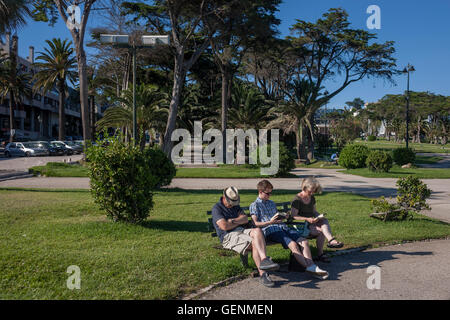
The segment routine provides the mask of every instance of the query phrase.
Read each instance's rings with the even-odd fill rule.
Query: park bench
[[[290,213],[291,209],[291,202],[283,202],[281,203],[275,203],[277,208],[278,212]],[[212,237],[217,237],[217,234],[213,224],[212,216],[212,211],[207,211],[207,216],[209,216],[208,221],[208,231],[210,231]],[[253,221],[249,212],[249,207],[240,207],[249,218],[249,222],[246,226],[250,228],[255,227]],[[240,258],[242,263],[244,267],[248,268],[248,251],[247,254],[240,254]],[[305,222],[288,220],[288,221],[284,222],[289,225],[305,226]],[[274,242],[266,241],[266,246],[274,245],[279,244]],[[221,246],[215,246],[215,248],[226,250]],[[293,257],[291,252],[290,264]]]

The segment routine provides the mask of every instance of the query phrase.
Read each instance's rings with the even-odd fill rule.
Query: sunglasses
[[[271,194],[272,196],[272,192],[268,192],[262,191],[263,193],[270,196]]]

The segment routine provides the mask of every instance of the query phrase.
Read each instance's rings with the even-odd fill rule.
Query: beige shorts
[[[224,237],[222,244],[225,249],[229,249],[237,252],[240,254],[245,254],[249,247],[252,243],[252,238],[250,235],[251,229],[240,228],[227,234]]]

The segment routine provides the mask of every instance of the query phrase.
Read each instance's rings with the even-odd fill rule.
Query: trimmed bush
[[[369,153],[369,154],[366,160],[366,164],[369,169],[370,170],[376,172],[389,172],[389,171],[392,167],[392,165],[393,161],[391,156],[387,152],[379,150],[374,150]]]
[[[158,188],[169,185],[176,174],[176,169],[173,163],[161,149],[159,146],[152,146],[154,147],[144,149],[144,156],[150,160],[149,165],[151,174],[157,179],[155,187]]]
[[[166,164],[170,161],[161,150],[149,149],[140,150],[139,146],[122,142],[120,138],[111,138],[106,146],[99,141],[96,146],[91,146],[86,150],[86,155],[89,159],[88,163],[91,191],[95,201],[113,221],[122,221],[134,223],[141,223],[148,217],[153,205],[153,191],[159,186],[168,184],[173,176],[172,164]]]
[[[393,159],[396,164],[400,165],[404,165],[408,163],[414,164],[415,160],[415,154],[413,150],[409,148],[398,148],[393,150]]]
[[[369,135],[367,138],[367,140],[371,142],[376,141],[376,136],[372,135]]]
[[[295,162],[294,157],[290,151],[286,147],[283,142],[279,142],[279,168],[277,174],[274,175],[274,177],[279,177],[288,176],[290,171],[295,168]],[[262,147],[261,146],[256,150],[257,154],[257,164],[247,164],[246,167],[251,168],[255,168],[270,167],[270,164],[265,165],[261,164],[259,155]],[[267,145],[267,155],[271,156],[271,145]]]
[[[363,145],[351,144],[345,146],[342,150],[339,157],[338,164],[348,169],[362,168],[366,166],[366,160],[368,156],[369,152],[369,148]]]

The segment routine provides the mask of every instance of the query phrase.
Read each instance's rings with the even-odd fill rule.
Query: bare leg
[[[314,263],[312,259],[312,256],[311,251],[309,245],[309,241],[306,239],[299,239],[298,245],[302,248],[303,255],[307,263],[307,267],[308,266]]]
[[[288,246],[295,258],[304,268],[308,267],[308,264],[306,260],[301,253],[300,249],[298,245],[295,241],[291,241]]]
[[[335,240],[331,232],[331,229],[329,223],[327,219],[325,219],[324,218],[323,223],[320,227],[321,232],[327,240],[329,242],[333,244],[337,244],[339,242]],[[329,241],[332,239],[333,239],[331,242]],[[323,245],[322,246],[323,248]]]
[[[252,256],[255,263],[261,276],[265,272],[259,269],[260,263],[260,262],[266,258],[266,245],[263,233],[262,233],[261,229],[257,228],[254,228],[250,233],[251,238],[252,236],[252,243],[251,247],[252,251]]]

